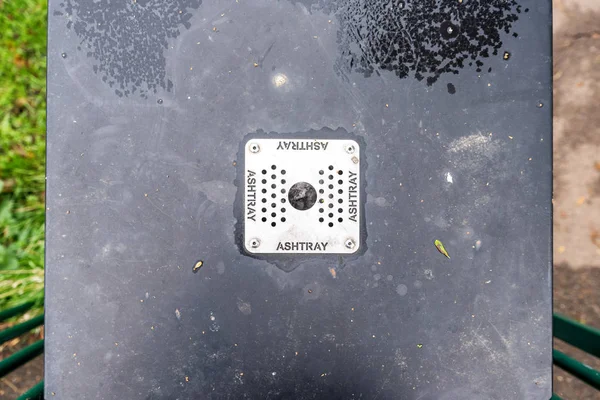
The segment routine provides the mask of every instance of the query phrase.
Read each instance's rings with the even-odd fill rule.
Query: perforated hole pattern
[[[286,181],[286,173],[284,169],[279,169],[277,165],[271,165],[261,170],[259,197],[261,203],[260,212],[260,220],[271,227],[275,227],[287,221],[287,214],[290,210],[294,212],[304,212],[296,210],[289,206],[287,197],[289,189],[295,183]],[[343,222],[346,217],[344,203],[346,175],[342,170],[330,165],[319,170],[319,182],[310,182],[318,191],[318,199],[314,207],[318,207],[319,214],[318,223],[331,227]]]
[[[272,227],[276,227],[278,223],[286,223],[287,201],[287,193],[290,186],[285,178],[286,170],[278,170],[277,165],[272,165],[267,168],[262,169],[261,174],[260,183],[261,212],[260,217],[262,222],[267,223]]]

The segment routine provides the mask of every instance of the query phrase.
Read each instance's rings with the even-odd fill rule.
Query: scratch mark
[[[382,386],[381,386],[373,399],[374,400],[376,400],[379,396],[387,384],[389,383],[390,377],[395,367],[396,366],[392,366],[390,369],[390,370],[383,382]]]
[[[505,348],[508,350],[509,346],[509,343],[499,331],[493,323],[489,320],[487,322],[489,323],[496,332],[500,338]]]
[[[274,40],[261,57],[259,57],[258,62],[259,66],[263,67],[262,66],[263,61],[264,61],[270,52],[273,47],[275,43],[275,41]]]
[[[150,198],[147,198],[149,203],[161,213],[176,223],[179,223],[176,219],[168,214],[162,210],[155,204],[154,204]]]

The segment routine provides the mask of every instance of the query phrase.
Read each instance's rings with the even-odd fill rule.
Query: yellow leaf
[[[450,259],[450,257],[444,246],[441,241],[437,240],[436,239],[434,243],[439,252],[445,256]]]

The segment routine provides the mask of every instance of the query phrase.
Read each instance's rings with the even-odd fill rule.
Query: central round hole
[[[298,182],[292,186],[289,190],[288,197],[289,202],[295,209],[300,210],[308,210],[316,203],[317,199],[317,193],[315,189],[311,184],[304,182]]]

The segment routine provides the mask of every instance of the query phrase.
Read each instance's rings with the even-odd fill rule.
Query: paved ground
[[[556,311],[596,327],[600,328],[600,242],[600,33],[600,0],[554,0],[554,262],[554,307]],[[566,400],[600,399],[600,393],[555,367],[554,382],[554,391]],[[600,370],[600,360],[586,355],[557,340],[556,347]]]
[[[567,263],[574,269],[589,266],[600,266],[600,114],[598,110],[600,95],[600,0],[555,0],[554,67],[554,162],[555,178],[554,199],[555,221],[554,226],[555,264]]]
[[[555,259],[554,280],[554,304],[555,310],[578,320],[600,328],[600,237],[600,0],[554,0],[554,172],[554,255]],[[600,399],[600,393],[575,379],[563,371],[555,368],[554,391],[566,400]],[[38,359],[28,368],[12,374],[0,382],[0,398],[12,398],[25,387],[33,385],[41,376],[42,360]],[[557,348],[584,361],[599,370],[600,360],[585,355],[563,343],[556,343]],[[5,346],[0,348],[0,358],[13,350]]]

